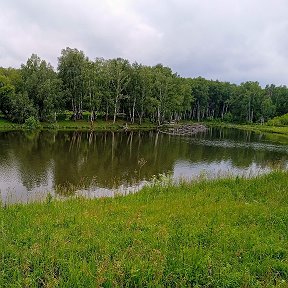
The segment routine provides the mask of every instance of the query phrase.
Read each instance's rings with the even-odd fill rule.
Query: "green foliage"
[[[250,82],[241,83],[241,85],[236,88],[232,96],[229,100],[229,103],[231,107],[231,112],[235,121],[241,122],[252,123],[258,121],[262,117],[267,116],[267,113],[263,107],[261,112],[261,102],[264,97],[264,92],[260,86],[258,82],[254,82],[248,81]],[[265,96],[266,98],[269,96]],[[264,116],[263,111],[265,114]]]
[[[233,122],[233,116],[231,112],[226,113],[223,117],[223,120],[226,122],[230,123]]]
[[[113,198],[88,200],[81,198],[64,201],[52,200],[50,196],[42,203],[33,203],[26,205],[13,205],[0,208],[1,226],[0,265],[1,269],[0,286],[5,287],[171,287],[286,287],[288,279],[288,253],[287,238],[288,208],[287,195],[288,173],[276,172],[270,175],[247,180],[241,178],[207,181],[192,184],[182,183],[177,187],[169,185],[146,187],[139,194]]]
[[[34,117],[38,120],[37,113],[37,112],[34,106],[32,101],[31,101],[26,93],[20,94],[22,93],[19,93],[14,95],[12,102],[12,110],[9,115],[9,119],[11,119],[13,123],[14,122],[19,123],[24,123],[26,119],[30,117]]]
[[[15,93],[15,89],[12,85],[5,83],[3,77],[2,76],[2,80],[0,77],[0,110],[5,116],[9,116],[9,114],[13,109],[13,100]]]
[[[36,119],[34,119],[36,118],[32,116],[26,119],[24,124],[23,125],[24,128],[27,129],[35,129],[40,128],[40,124],[38,120]]]
[[[61,86],[62,82],[58,78],[51,65],[46,63],[46,61],[40,59],[37,55],[34,54],[28,59],[26,64],[21,66],[21,74],[23,79],[25,90],[27,91],[28,97],[33,103],[33,105],[36,109],[38,114],[38,118],[42,121],[46,121],[51,122],[55,121],[55,113],[60,110],[62,98]]]
[[[36,111],[31,100],[26,93],[15,93],[15,87],[9,83],[6,77],[0,77],[0,110],[7,118],[13,122],[24,123],[25,119],[32,115],[36,116]]]
[[[18,69],[6,68],[0,68],[0,111],[9,119],[23,122],[23,116],[17,117],[13,111],[17,110],[13,105],[13,95],[24,95],[25,100],[28,96],[28,107],[32,105],[34,109],[33,116],[44,122],[55,122],[59,113],[69,110],[73,120],[89,120],[92,124],[100,115],[104,115],[106,120],[120,118],[132,124],[136,122],[142,123],[144,118],[160,126],[166,121],[190,120],[194,121],[217,120],[241,123],[263,123],[275,116],[280,116],[288,112],[288,89],[285,85],[277,87],[274,85],[266,86],[264,90],[257,82],[248,81],[237,85],[226,82],[208,80],[201,77],[195,78],[182,78],[168,67],[158,64],[154,66],[147,66],[136,63],[131,64],[128,60],[120,58],[106,60],[101,58],[90,60],[81,50],[68,48],[63,49],[58,60],[58,69],[57,74],[51,65],[34,54]],[[90,114],[84,117],[85,112]],[[64,119],[61,115],[60,120]]]
[[[13,87],[17,88],[16,92],[22,92],[24,91],[23,82],[20,69],[10,68],[12,67],[6,68],[0,67],[0,79],[3,77],[5,77],[10,85],[15,86]],[[0,81],[1,83],[1,79]]]
[[[279,116],[288,113],[288,90],[286,86],[278,86],[278,87],[273,84],[271,86],[267,85],[265,88],[266,93],[272,100],[274,106],[275,104],[276,114],[275,116]]]
[[[288,126],[288,113],[286,114],[278,117],[272,118],[274,119],[269,120],[267,124],[273,126]]]
[[[70,111],[67,111],[57,114],[56,119],[58,121],[63,121],[71,119],[71,118],[73,114],[73,113],[68,112]]]
[[[59,77],[62,81],[65,94],[65,101],[66,107],[74,113],[77,117],[81,118],[81,114],[83,110],[84,80],[85,62],[86,64],[87,60],[83,52],[76,49],[72,49],[68,47],[61,51],[61,56],[59,57],[58,68],[58,73]]]

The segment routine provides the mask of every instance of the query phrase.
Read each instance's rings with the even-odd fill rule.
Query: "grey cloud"
[[[47,1],[25,0],[10,0],[0,4],[0,33],[8,37],[1,37],[0,48],[0,66],[18,66],[28,58],[32,53],[36,53],[56,66],[58,57],[62,49],[68,46],[83,50],[90,58],[101,57],[109,58],[122,57],[149,65],[160,63],[172,67],[174,71],[186,77],[202,76],[211,79],[216,79],[238,83],[249,80],[258,81],[263,85],[268,83],[283,84],[288,84],[288,41],[285,36],[288,28],[287,14],[288,10],[288,2],[284,0],[165,0],[108,0],[104,1],[82,0],[53,0]]]

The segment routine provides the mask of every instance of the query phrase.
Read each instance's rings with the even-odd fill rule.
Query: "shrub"
[[[288,113],[281,116],[275,117],[273,119],[269,120],[267,124],[273,126],[284,126],[288,125]]]
[[[36,118],[32,116],[26,119],[24,124],[23,125],[24,128],[27,129],[36,129],[40,127],[40,122],[36,119],[34,119]]]
[[[223,118],[223,121],[228,122],[232,122],[233,120],[233,116],[231,112],[229,112],[225,114]]]

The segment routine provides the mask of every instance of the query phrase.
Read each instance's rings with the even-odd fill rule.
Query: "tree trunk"
[[[197,109],[197,118],[198,122],[200,122],[200,118],[201,114],[200,116],[201,111],[200,113],[200,107],[199,102],[198,100]]]
[[[160,112],[160,108],[158,105],[157,110],[157,118],[158,126],[160,126],[161,122],[160,115],[161,117]]]
[[[116,96],[114,107],[113,124],[114,122],[115,124],[117,112],[118,99],[118,96]]]
[[[109,104],[107,100],[106,105],[106,115],[105,120],[108,121],[109,111]]]
[[[133,102],[132,113],[132,120],[131,118],[132,122],[131,120],[132,124],[134,124],[135,118],[135,111],[136,101],[136,97],[135,97]]]

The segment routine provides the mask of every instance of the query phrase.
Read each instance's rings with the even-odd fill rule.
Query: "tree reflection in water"
[[[7,189],[16,191],[12,193],[26,194],[30,191],[50,191],[69,195],[73,195],[76,190],[87,189],[93,190],[101,188],[112,189],[123,185],[127,187],[161,174],[182,175],[195,176],[199,174],[210,166],[217,177],[219,171],[230,169],[241,172],[246,171],[249,167],[260,172],[276,168],[287,168],[288,146],[274,142],[270,135],[263,135],[245,131],[213,128],[204,133],[189,137],[180,137],[162,134],[155,132],[141,132],[137,131],[125,132],[85,132],[81,131],[69,132],[46,131],[20,132],[1,132],[0,137],[0,188],[4,196]]]

